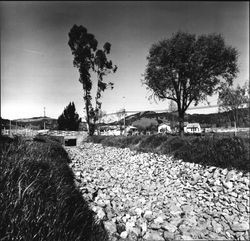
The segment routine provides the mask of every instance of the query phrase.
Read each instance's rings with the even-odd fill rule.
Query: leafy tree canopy
[[[58,117],[58,129],[61,130],[78,131],[81,120],[76,112],[76,111],[75,107],[74,102],[70,102],[68,106],[64,109],[63,113]]]
[[[206,96],[211,96],[217,89],[222,80],[225,80],[230,86],[238,71],[237,62],[238,53],[235,48],[226,45],[223,37],[219,34],[202,35],[197,37],[193,34],[182,32],[177,32],[169,38],[152,45],[147,58],[148,62],[145,73],[143,82],[152,93],[151,97],[162,99],[169,99],[175,101],[177,105],[180,121],[180,130],[183,131],[183,120],[185,112],[191,103],[197,104],[202,101],[206,100]]]

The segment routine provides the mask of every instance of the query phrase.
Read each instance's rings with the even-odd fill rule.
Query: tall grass
[[[9,144],[1,145],[0,174],[0,240],[38,240],[36,241],[45,240],[66,240],[108,240],[107,235],[102,226],[95,223],[93,213],[79,191],[74,184],[74,174],[67,164],[70,161],[66,152],[58,143],[51,141],[31,141],[17,140]]]

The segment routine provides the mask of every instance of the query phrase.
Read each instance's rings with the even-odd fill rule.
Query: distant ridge
[[[54,118],[46,117],[47,116],[43,117],[37,117],[25,118],[15,119],[11,121],[18,122],[31,122],[36,121],[51,120],[57,120]]]
[[[194,123],[196,122],[200,123],[203,127],[212,126],[224,126],[233,125],[233,119],[232,114],[233,116],[232,110],[227,112],[216,113],[204,114],[186,114],[184,120],[186,122]],[[158,113],[151,111],[143,111],[145,112],[140,112],[125,117],[125,120],[126,125],[132,125],[136,122],[141,121],[143,122],[147,119],[152,121],[155,120],[158,124],[167,122],[172,121],[178,123],[178,113],[176,112],[171,113],[169,112],[162,113]],[[239,127],[250,127],[250,113],[249,108],[243,108],[238,110],[239,114]],[[108,123],[111,125],[123,125],[124,120],[122,117],[121,120]]]

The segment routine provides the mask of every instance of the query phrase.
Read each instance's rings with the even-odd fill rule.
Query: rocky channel
[[[213,167],[204,167],[198,164],[190,163],[174,159],[170,156],[150,153],[138,153],[127,148],[123,149],[111,147],[105,147],[100,144],[85,143],[80,146],[74,147],[65,147],[72,161],[70,165],[75,174],[76,182],[84,197],[89,203],[91,208],[96,214],[97,220],[103,223],[110,236],[110,241],[132,241],[136,240],[147,241],[182,240],[249,240],[249,173]]]

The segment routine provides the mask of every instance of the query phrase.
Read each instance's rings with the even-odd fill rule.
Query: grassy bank
[[[172,154],[176,158],[184,160],[182,161],[197,163],[207,166],[214,166],[231,169],[232,168],[243,171],[250,171],[249,154],[250,154],[249,147],[250,142],[249,138],[231,137],[218,136],[216,137],[206,137],[184,136],[183,138],[176,136],[150,135],[152,136],[131,136],[127,137],[123,136],[96,136],[88,137],[88,142],[100,143],[106,146],[110,146],[124,148],[128,147],[133,150],[144,152],[152,152],[160,154]]]
[[[107,234],[103,228],[95,223],[93,213],[79,191],[75,186],[74,181],[74,175],[68,164],[70,161],[66,152],[59,144],[53,141],[44,139],[36,139],[38,141],[1,139],[0,180],[0,240],[60,240],[107,240]]]

